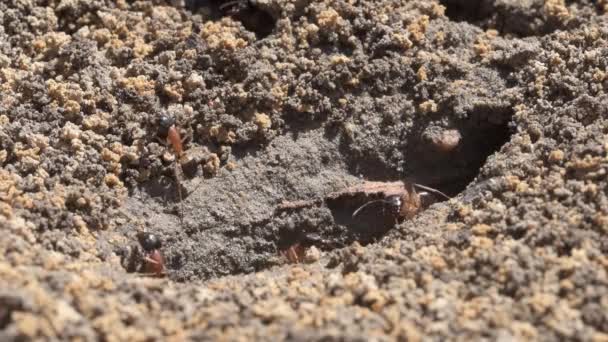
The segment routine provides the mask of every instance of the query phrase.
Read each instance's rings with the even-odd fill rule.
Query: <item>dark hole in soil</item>
[[[510,139],[511,131],[509,125],[513,113],[510,107],[490,107],[480,106],[470,111],[468,119],[457,123],[450,129],[434,127],[432,122],[421,128],[410,136],[405,154],[407,160],[404,181],[424,185],[438,190],[450,196],[454,196],[462,192],[477,175],[488,156],[499,150]],[[348,244],[357,241],[363,244],[375,242],[402,220],[388,201],[387,194],[358,192],[350,196],[343,196],[325,199],[325,203],[333,218],[333,224],[342,227],[341,234],[346,233],[346,237],[338,237]],[[432,141],[434,132],[440,135],[446,131],[454,132],[460,137],[457,145],[448,151],[439,149]],[[446,199],[442,196],[417,188],[417,193],[421,194],[422,205],[418,212],[422,211],[432,204]],[[337,240],[338,236],[324,235],[325,241]],[[365,207],[353,216],[357,209],[365,205]]]
[[[485,19],[492,13],[493,8],[492,4],[485,0],[441,0],[440,3],[446,7],[446,15],[452,20],[459,22],[469,22],[473,24]]]
[[[423,132],[412,138],[405,154],[409,162],[406,168],[406,174],[417,183],[423,184],[440,190],[450,196],[454,196],[464,190],[467,186],[477,175],[481,167],[485,162],[488,156],[499,150],[509,139],[511,135],[509,124],[513,113],[511,108],[503,107],[480,107],[475,109],[469,115],[469,119],[458,123],[449,129],[459,133],[461,137],[459,143],[454,149],[447,151],[440,151],[430,140],[433,134],[426,134],[433,129],[430,125],[424,128]]]
[[[398,223],[397,217],[393,214],[389,203],[377,200],[384,200],[380,198],[355,198],[348,200],[334,200],[327,203],[336,224],[347,226],[352,240],[356,240],[363,244],[373,242],[380,237]],[[360,207],[369,203],[353,217],[353,213]],[[378,201],[373,203],[369,201]]]
[[[517,37],[540,36],[548,34],[567,25],[570,26],[578,26],[581,22],[575,19],[567,24],[553,18],[547,18],[541,8],[543,2],[507,1],[483,0],[440,0],[440,3],[446,7],[446,15],[452,20],[458,22],[466,22],[479,27],[485,30],[490,29],[494,29],[498,31],[503,35],[513,35]],[[568,8],[574,2],[566,0],[565,4]]]
[[[383,197],[379,194],[374,196],[357,196],[349,198],[331,199],[327,200],[327,205],[331,212],[335,224],[347,227],[347,242],[350,243],[357,241],[363,245],[375,242],[391,229],[403,220],[404,218],[399,217],[398,208],[393,207],[389,198]],[[430,194],[421,196],[422,206],[420,209],[422,211],[432,204],[446,199]]]
[[[253,5],[252,1],[246,0],[186,0],[186,8],[194,12],[201,8],[210,8],[212,17],[220,18],[223,16],[231,16],[236,20],[240,21],[247,30],[255,33],[258,39],[263,39],[272,33],[277,22],[270,13]]]
[[[12,320],[12,312],[17,311],[24,311],[25,307],[24,303],[20,297],[5,292],[0,294],[0,329],[5,329]]]

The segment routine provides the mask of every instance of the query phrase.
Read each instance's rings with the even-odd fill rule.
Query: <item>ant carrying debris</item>
[[[353,240],[365,243],[373,241],[403,220],[409,220],[429,205],[440,199],[450,199],[450,197],[437,189],[411,182],[385,182],[365,181],[357,185],[329,194],[324,197],[290,202],[285,201],[278,205],[275,211],[275,215],[288,211],[294,211],[314,207],[324,207],[329,210],[334,224],[343,227],[337,230],[322,229],[316,232],[302,233],[298,236],[289,235],[291,242],[281,249],[279,253],[290,263],[300,263],[309,256],[312,247],[319,246],[330,249],[336,248]],[[363,212],[375,204],[382,204],[382,214],[377,210],[371,210],[363,216]],[[314,234],[323,233],[323,237]]]
[[[138,235],[139,242],[145,252],[142,259],[142,273],[153,275],[159,277],[164,275],[165,260],[161,251],[162,245],[161,239],[156,235],[151,233],[143,232]]]
[[[436,189],[415,183],[403,183],[399,182],[393,183],[384,183],[385,187],[379,186],[378,182],[368,182],[360,189],[366,191],[372,191],[384,193],[385,197],[381,199],[368,201],[353,212],[352,217],[356,217],[362,210],[370,205],[377,203],[382,203],[388,205],[391,216],[395,218],[396,222],[405,219],[411,219],[419,212],[422,206],[422,201],[421,197],[431,193],[449,200],[451,197]],[[415,188],[417,188],[425,191],[418,193]]]
[[[341,191],[331,193],[323,199],[303,200],[289,202],[285,201],[276,208],[277,212],[288,210],[292,210],[319,205],[324,202],[333,201],[343,201],[349,198],[361,197],[370,198],[380,198],[367,201],[353,212],[352,216],[353,218],[360,214],[363,210],[371,205],[379,203],[386,205],[389,209],[391,215],[395,218],[396,222],[406,219],[411,219],[423,208],[423,197],[432,194],[445,199],[450,200],[449,196],[436,189],[416,183],[399,181],[395,182],[385,182],[365,181],[364,183],[351,187]],[[417,193],[416,189],[425,190]]]

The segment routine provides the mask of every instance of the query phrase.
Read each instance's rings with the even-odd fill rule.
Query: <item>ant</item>
[[[181,136],[175,124],[176,123],[175,118],[164,115],[161,115],[159,119],[159,136],[166,138],[167,142],[171,145],[176,156],[176,157],[181,158],[184,153],[183,149],[183,145]]]
[[[363,209],[374,203],[383,203],[387,205],[390,211],[391,216],[394,217],[396,222],[405,219],[412,219],[422,206],[422,202],[421,197],[429,194],[430,193],[443,197],[449,201],[450,197],[436,189],[415,183],[404,183],[405,187],[396,194],[389,195],[382,199],[369,201],[362,205],[353,212],[352,217],[356,217]],[[416,188],[426,190],[422,192],[416,192]]]
[[[313,233],[302,233],[300,237],[297,242],[290,244],[287,248],[279,250],[279,255],[283,256],[288,262],[294,264],[309,261],[312,257],[313,261],[315,259],[314,255],[320,253],[315,245],[322,244],[326,244],[327,242],[319,236]],[[318,256],[315,258],[318,259]]]
[[[289,263],[299,263],[303,261],[306,253],[307,248],[300,243],[296,243],[294,244],[289,246],[287,249],[279,251],[280,255],[281,255],[286,258]]]
[[[164,257],[161,251],[162,244],[161,240],[158,236],[151,233],[144,232],[138,235],[140,244],[144,251],[142,271],[144,273],[153,275],[160,277],[164,275],[164,270],[165,262]]]
[[[161,115],[159,119],[159,125],[158,134],[161,138],[165,139],[167,144],[171,146],[175,157],[174,174],[180,205],[180,214],[179,212],[180,223],[183,224],[183,200],[180,177],[180,173],[178,167],[180,168],[184,158],[185,154],[183,146],[183,140],[176,125],[175,118],[165,115]],[[183,169],[181,171],[183,174]]]

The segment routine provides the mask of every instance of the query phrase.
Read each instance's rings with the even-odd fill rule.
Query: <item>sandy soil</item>
[[[23,0],[0,2],[0,340],[184,340],[373,340],[516,339],[608,341],[608,58],[608,2],[585,0],[415,0],[351,1],[261,0],[224,7],[225,1]],[[434,202],[413,218],[396,224],[382,201],[351,217],[356,208],[381,195],[331,197],[368,181],[391,182],[401,180],[414,181],[447,192],[453,199]],[[142,274],[145,262],[138,236],[145,231],[162,239],[167,272],[162,278]],[[178,161],[163,136],[159,118],[173,117],[184,141],[185,154]],[[304,263],[292,264],[281,252],[296,244],[308,247]],[[309,203],[285,209],[285,203]]]

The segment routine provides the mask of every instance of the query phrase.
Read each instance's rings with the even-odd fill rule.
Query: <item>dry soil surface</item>
[[[370,340],[519,339],[608,341],[608,2],[604,0],[359,0],[155,1],[103,0],[9,0],[0,2],[0,340],[268,340]],[[411,180],[449,193],[450,201],[427,196],[428,206],[412,219],[396,223],[386,202],[374,202],[353,218],[356,208],[382,195],[331,196],[370,181],[389,182]],[[143,274],[145,260],[138,238],[143,231],[161,238],[166,261],[164,278]],[[177,159],[163,137],[160,116],[175,118],[185,153]],[[303,263],[289,263],[285,250],[306,248]]]

